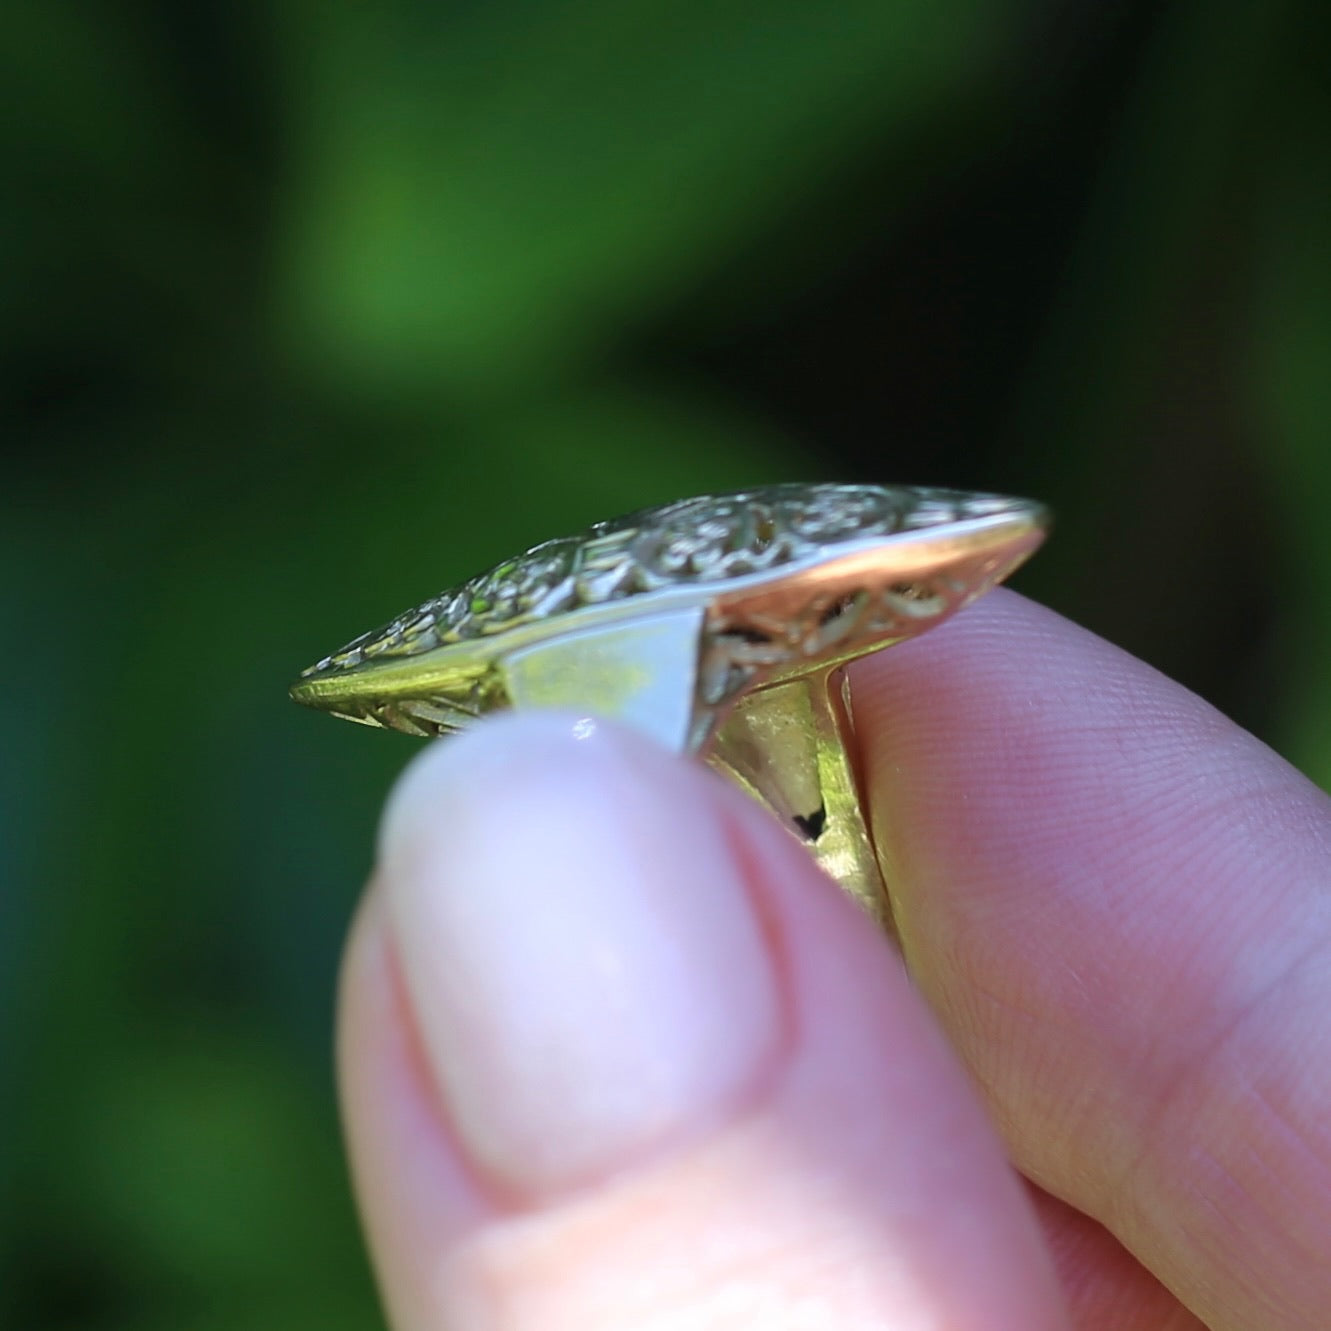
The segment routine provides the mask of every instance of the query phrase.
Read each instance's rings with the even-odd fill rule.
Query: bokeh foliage
[[[8,682],[0,800],[0,1317],[20,1328],[361,1328],[379,1324],[340,1162],[329,1054],[336,950],[368,860],[378,800],[412,745],[296,711],[283,694],[294,671],[361,630],[532,541],[644,503],[780,478],[907,480],[1030,493],[1052,502],[1061,523],[1022,585],[1198,688],[1327,783],[1331,778],[1331,455],[1331,125],[1323,9],[1313,0],[1182,0],[1077,6],[1065,0],[845,0],[507,0],[263,6],[135,0],[114,7],[11,0],[3,68],[5,439],[0,594]]]

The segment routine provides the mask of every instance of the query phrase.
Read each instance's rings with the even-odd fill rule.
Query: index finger
[[[875,832],[909,965],[986,1095],[1018,1166],[1044,1188],[1102,1221],[1213,1328],[1325,1326],[1331,1297],[1331,801],[1278,756],[1177,684],[1064,619],[1012,594],[998,592],[932,634],[856,664],[851,685]]]

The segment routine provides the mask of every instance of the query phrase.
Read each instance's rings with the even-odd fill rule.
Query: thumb
[[[611,727],[547,716],[492,721],[421,755],[388,805],[376,878],[351,942],[343,976],[340,1063],[353,1170],[389,1315],[398,1331],[695,1329],[868,1328],[1040,1331],[1063,1326],[1053,1276],[1025,1198],[958,1068],[890,950],[778,825],[703,769]]]

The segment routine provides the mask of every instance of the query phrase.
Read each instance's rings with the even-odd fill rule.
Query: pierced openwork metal
[[[578,536],[550,540],[404,613],[305,670],[290,691],[296,700],[351,720],[423,736],[450,734],[491,711],[513,707],[556,706],[625,720],[679,751],[697,753],[776,812],[832,875],[887,924],[889,909],[848,755],[852,719],[843,666],[854,657],[923,632],[1002,580],[1041,543],[1045,510],[1027,500],[930,488],[792,484],[685,500],[595,525]]]

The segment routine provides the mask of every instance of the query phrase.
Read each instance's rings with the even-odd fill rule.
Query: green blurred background
[[[329,1053],[335,963],[384,790],[414,745],[295,709],[284,692],[295,671],[367,627],[533,541],[648,502],[782,478],[912,481],[1033,494],[1056,508],[1056,535],[1019,584],[1194,686],[1314,774],[1331,782],[1331,454],[1331,108],[1325,4],[1284,0],[1077,3],[1065,0],[509,0],[261,5],[131,0],[112,5],[10,0],[3,74],[4,212],[0,238],[6,446],[0,529],[5,721],[0,757],[0,1320],[19,1328],[336,1331],[380,1325],[340,1161]]]

